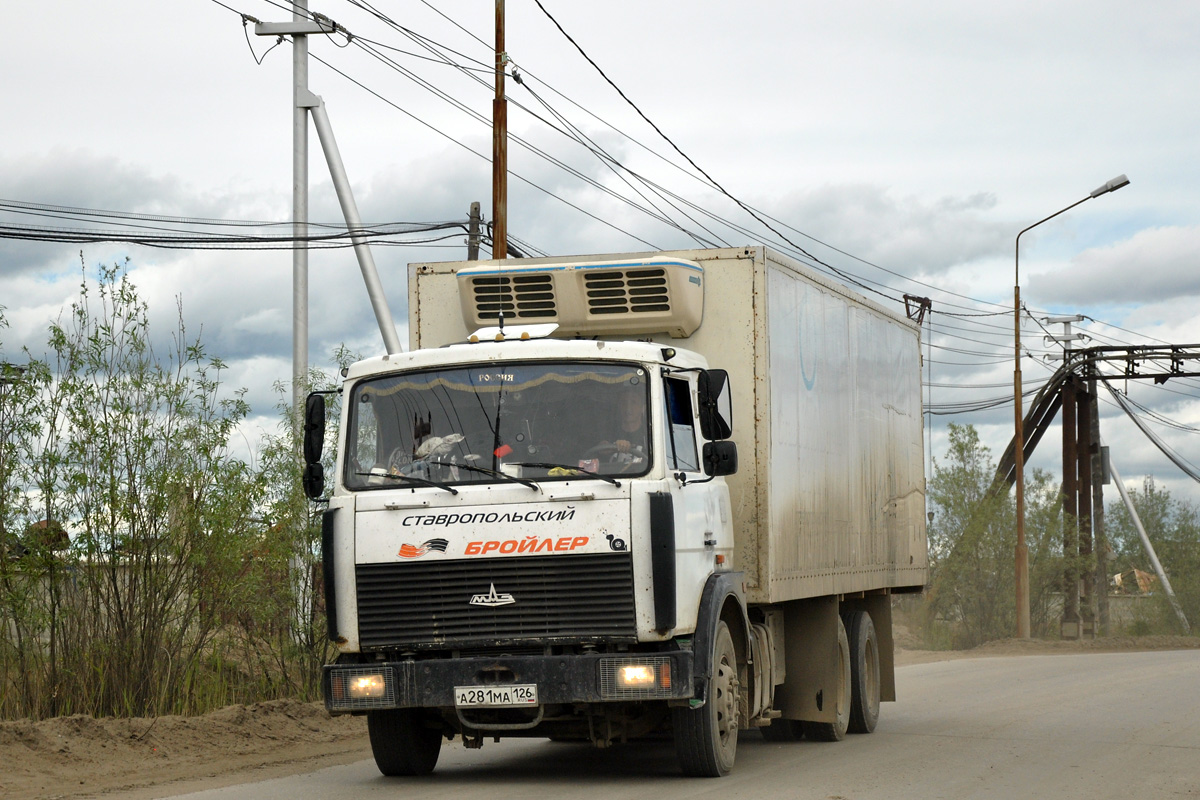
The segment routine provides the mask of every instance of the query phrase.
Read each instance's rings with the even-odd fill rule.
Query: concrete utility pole
[[[292,0],[293,20],[289,23],[255,23],[255,34],[262,36],[291,36],[293,44],[293,234],[293,409],[303,405],[308,375],[308,161],[308,114],[313,115],[356,254],[388,354],[402,351],[369,248],[362,234],[362,226],[321,98],[308,90],[308,34],[335,34],[339,28],[331,19],[309,14],[307,0]]]
[[[481,236],[481,207],[479,202],[472,202],[470,207],[469,216],[469,228],[467,244],[468,244],[467,260],[473,261],[479,259],[479,248]]]

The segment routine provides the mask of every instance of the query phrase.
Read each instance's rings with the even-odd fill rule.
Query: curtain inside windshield
[[[649,467],[648,426],[648,384],[645,371],[635,365],[507,363],[390,376],[356,384],[351,396],[351,417],[345,481],[349,489],[389,488],[405,484],[403,476],[446,483],[494,482],[505,479],[494,472],[527,479],[568,478],[583,472],[611,475],[643,474]]]

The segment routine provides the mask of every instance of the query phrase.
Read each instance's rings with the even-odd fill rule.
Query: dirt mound
[[[321,705],[286,700],[231,706],[201,717],[101,718],[78,715],[37,722],[24,721],[0,722],[0,757],[7,766],[0,774],[0,798],[60,797],[129,789],[172,781],[217,776],[252,768],[301,760],[317,769],[321,760],[353,753],[356,758],[369,757],[364,719],[351,717],[331,718]]]

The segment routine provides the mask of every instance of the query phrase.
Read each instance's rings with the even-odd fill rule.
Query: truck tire
[[[713,671],[705,705],[697,709],[685,708],[672,708],[672,722],[677,756],[684,774],[693,777],[723,777],[731,771],[735,760],[738,737],[739,691],[737,656],[729,629],[725,621],[720,621],[713,642]]]
[[[872,619],[867,611],[854,611],[849,614],[850,628],[849,633],[852,695],[850,708],[849,731],[855,733],[871,733],[876,727],[880,709],[880,687],[878,642]]]
[[[839,615],[838,622],[838,683],[834,697],[829,699],[834,700],[837,717],[835,722],[804,722],[804,733],[811,739],[822,741],[841,741],[845,737],[849,724],[852,694],[851,685],[851,661],[848,636],[844,625]]]
[[[771,724],[760,729],[764,739],[771,742],[788,742],[797,741],[803,738],[804,727],[802,722],[795,720],[781,719],[774,719]]]
[[[384,776],[417,776],[431,773],[436,765],[441,748],[441,736],[440,731],[424,726],[421,709],[396,709],[371,712],[367,714],[368,731],[372,752],[378,768]]]

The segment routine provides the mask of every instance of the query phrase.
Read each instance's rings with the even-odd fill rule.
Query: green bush
[[[928,508],[934,514],[928,529],[930,546],[930,581],[921,612],[923,638],[929,646],[973,647],[990,640],[1012,637],[1015,631],[1015,509],[1011,494],[990,493],[996,468],[988,448],[982,445],[973,426],[949,425],[949,450],[942,461],[934,460],[933,476],[928,485]],[[1031,623],[1034,635],[1046,635],[1057,630],[1058,605],[1065,569],[1070,566],[1077,570],[1090,569],[1091,558],[1062,556],[1063,519],[1060,495],[1047,472],[1034,469],[1026,483],[1026,540],[1029,556]]]
[[[157,352],[151,336],[148,310],[122,266],[102,267],[94,278],[83,277],[78,298],[49,331],[47,360],[22,353],[22,370],[7,366],[0,375],[0,717],[40,717],[73,713],[142,715],[202,712],[219,705],[280,697],[317,697],[320,666],[328,656],[322,621],[315,618],[319,525],[301,491],[293,421],[284,415],[280,433],[261,442],[254,466],[232,456],[227,443],[249,411],[242,392],[226,390],[222,383],[223,364],[186,331],[181,311],[167,352]]]

